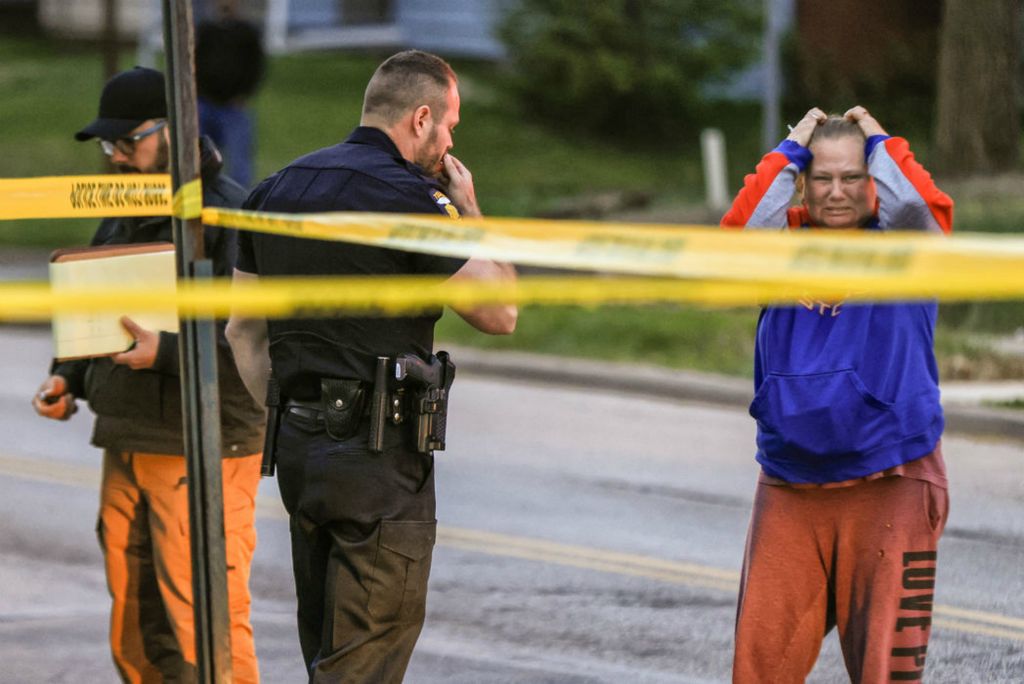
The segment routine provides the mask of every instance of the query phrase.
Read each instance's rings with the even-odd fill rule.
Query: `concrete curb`
[[[451,352],[460,373],[473,376],[496,377],[512,380],[628,393],[680,401],[705,403],[744,410],[748,408],[753,396],[751,382],[744,379],[699,372],[667,369],[644,365],[585,360],[521,352],[496,352],[439,344]],[[1024,411],[958,404],[947,401],[944,405],[947,432],[1003,438],[1024,442]]]

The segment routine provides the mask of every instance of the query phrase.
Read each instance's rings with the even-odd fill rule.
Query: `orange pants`
[[[112,599],[110,638],[113,659],[124,683],[193,682],[196,676],[188,502],[185,458],[181,456],[105,451],[97,532],[105,560],[107,583]],[[238,683],[258,682],[259,676],[249,615],[251,600],[248,584],[256,537],[254,521],[256,492],[260,476],[260,454],[222,460],[222,468],[233,681]]]
[[[947,517],[948,499],[946,490],[927,481],[903,477],[886,477],[848,487],[829,489],[804,489],[760,483],[757,488],[740,586],[733,677],[735,684],[803,683],[815,664],[823,637],[836,626],[847,670],[854,684],[922,680],[930,627],[936,573],[937,545]]]

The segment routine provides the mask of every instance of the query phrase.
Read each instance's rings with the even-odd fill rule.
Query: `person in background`
[[[200,133],[210,137],[223,153],[225,174],[247,189],[252,185],[255,154],[255,122],[248,103],[261,84],[266,72],[266,57],[263,49],[261,33],[253,24],[241,19],[226,18],[201,21],[196,28],[195,61]]]

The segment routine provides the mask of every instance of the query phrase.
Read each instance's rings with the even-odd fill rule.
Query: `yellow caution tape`
[[[435,277],[264,278],[235,283],[225,280],[180,282],[176,292],[127,290],[115,287],[81,289],[77,291],[54,293],[46,283],[0,283],[0,320],[45,320],[56,314],[165,310],[175,307],[183,317],[227,317],[233,310],[245,316],[288,317],[316,317],[340,312],[393,314],[408,313],[448,305],[461,309],[494,303],[585,305],[666,302],[694,303],[711,306],[731,306],[801,302],[805,303],[871,300],[1020,298],[1024,292],[1024,269],[1006,282],[990,281],[980,287],[972,278],[954,274],[933,285],[895,275],[866,276],[855,278],[819,274],[780,278],[773,281],[702,281],[656,278],[574,276],[521,277],[517,283],[458,280],[440,281]]]
[[[207,207],[200,212],[204,223],[288,236],[351,242],[372,246],[468,258],[477,257],[558,268],[689,279],[684,283],[645,284],[637,301],[667,300],[700,302],[711,305],[790,301],[808,297],[893,299],[900,297],[954,299],[1024,298],[1024,238],[973,234],[945,238],[918,232],[729,230],[691,226],[484,218],[467,218],[456,222],[442,216],[381,213],[277,214]],[[51,216],[63,207],[76,215],[129,215],[140,212],[154,216],[168,210],[169,177],[132,175],[0,181],[0,191],[13,198],[3,211],[28,213],[29,185],[35,185],[35,203],[48,192],[51,200],[61,194],[68,208],[55,202],[44,214]],[[467,301],[461,289],[487,291],[485,286],[473,283],[445,292],[426,302],[410,287],[394,286],[394,298],[384,301],[374,292],[385,285],[352,286],[351,296],[323,301],[324,308],[352,310],[374,306],[390,312],[456,301]],[[625,301],[606,289],[592,296],[593,284],[570,285],[562,279],[531,290],[503,291],[493,301],[541,302],[553,297],[561,302]],[[202,197],[199,183],[183,186],[175,198],[175,212],[192,217]],[[320,290],[348,283],[344,278],[315,282]],[[302,296],[287,288],[292,308],[304,306]],[[19,291],[10,291],[2,311],[12,311]],[[263,307],[253,311],[269,315],[286,315]],[[116,291],[119,303],[128,294]]]
[[[105,175],[49,177],[0,180],[0,219],[65,218],[91,218],[117,216],[149,216],[168,215],[171,207],[171,178],[166,174],[117,174]]]
[[[692,226],[487,218],[468,218],[455,222],[443,217],[378,213],[278,214],[207,208],[203,210],[203,223],[282,235],[351,242],[380,247],[469,258],[479,257],[539,266],[697,279],[767,282],[807,276],[912,283],[915,291],[926,296],[948,278],[961,278],[993,296],[1010,296],[1005,287],[1024,273],[1024,238],[981,235],[942,237],[919,232],[731,230]],[[1024,289],[1017,289],[1016,296],[1024,297]]]
[[[200,179],[196,178],[180,187],[173,197],[172,208],[172,214],[177,217],[185,220],[199,218],[202,211],[202,188]]]
[[[0,219],[65,218],[85,218],[174,215],[184,219],[199,218],[202,210],[202,194],[201,181],[196,179],[180,187],[172,199],[170,175],[165,174],[118,174],[112,175],[70,176],[15,179],[0,179]]]

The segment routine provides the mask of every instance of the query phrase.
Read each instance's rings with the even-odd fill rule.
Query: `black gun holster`
[[[396,361],[406,381],[411,397],[411,412],[416,421],[416,450],[424,454],[431,454],[436,450],[444,450],[445,446],[449,391],[455,377],[455,364],[451,361],[447,352],[440,351],[426,363],[410,355],[404,355]]]

